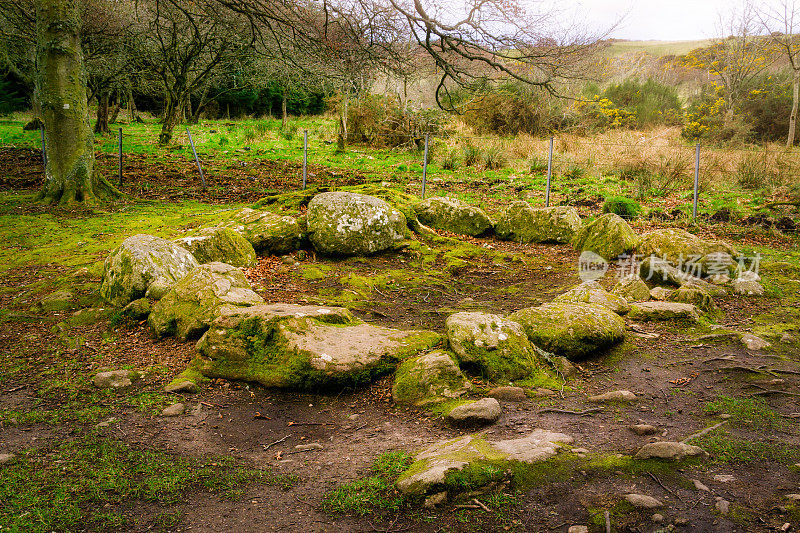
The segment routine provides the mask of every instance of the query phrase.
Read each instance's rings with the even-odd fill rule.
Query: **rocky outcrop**
[[[227,228],[237,232],[249,242],[257,253],[264,255],[280,255],[298,249],[305,236],[305,229],[302,221],[290,216],[283,216],[267,211],[245,208],[236,212],[228,219],[220,223],[214,228],[209,228],[201,231],[201,235],[217,228]]]
[[[553,302],[564,303],[573,303],[575,304],[588,303],[600,305],[618,314],[623,315],[629,311],[630,307],[627,300],[620,296],[605,291],[601,285],[596,281],[591,280],[585,282],[554,298]]]
[[[252,290],[249,283],[240,269],[224,263],[214,262],[196,267],[185,277],[174,285],[161,300],[154,305],[148,317],[148,323],[157,337],[174,335],[182,339],[197,338],[205,332],[211,324],[220,314],[223,309],[246,307],[263,303],[263,299]]]
[[[400,361],[432,348],[442,340],[438,334],[427,331],[405,331],[369,325],[358,320],[344,308],[293,305],[289,304],[266,304],[240,309],[223,309],[221,315],[197,343],[199,355],[189,367],[207,377],[253,381],[269,387],[315,390],[363,384],[378,376],[393,372]]]
[[[623,340],[625,335],[625,321],[606,307],[594,304],[549,303],[538,307],[525,308],[514,313],[508,318],[521,324],[532,343],[558,355],[562,355],[570,359],[577,359],[585,357],[609,347]]]
[[[239,233],[229,228],[209,228],[199,235],[183,237],[174,241],[178,245],[190,251],[201,264],[216,262],[221,262],[237,267],[251,267],[258,263],[257,257],[253,245]]]
[[[684,303],[655,301],[632,304],[628,317],[633,320],[644,321],[682,321],[692,323],[698,322],[700,317],[697,307],[692,304]]]
[[[621,297],[625,298],[627,302],[631,302],[646,301],[650,299],[650,294],[649,289],[645,283],[638,277],[629,276],[620,280],[613,288],[611,293]]]
[[[499,218],[495,230],[498,236],[504,239],[523,243],[540,242],[569,243],[581,226],[581,220],[575,207],[561,206],[545,208],[534,208],[526,201],[514,201],[502,213]]]
[[[651,231],[641,235],[636,243],[636,253],[641,257],[656,257],[664,260],[671,265],[696,277],[707,275],[733,272],[736,265],[734,258],[737,254],[736,249],[721,241],[713,241],[700,238],[684,230],[676,228],[669,228]]]
[[[145,296],[155,299],[161,298],[175,282],[181,279],[199,264],[189,251],[167,240],[152,236],[139,234],[128,238],[106,258],[100,290],[100,296],[115,306],[122,307],[131,301]]]
[[[421,356],[405,360],[400,366],[395,374],[392,390],[392,396],[395,402],[412,404],[419,406],[426,406],[439,403],[460,397],[473,387],[463,374],[449,353],[439,350]]]
[[[622,254],[633,250],[637,242],[637,237],[627,222],[617,215],[609,212],[584,225],[575,235],[572,241],[574,248],[580,252],[587,251],[594,252],[606,260],[613,260]]]
[[[463,235],[478,236],[486,233],[492,229],[494,225],[492,221],[484,211],[479,208],[464,203],[457,199],[446,197],[432,197],[415,205],[414,210],[419,222],[433,228]]]
[[[405,216],[384,201],[370,196],[344,192],[329,192],[316,195],[308,205],[307,216],[307,223],[310,241],[316,250],[325,254],[344,255],[360,255],[373,254],[395,247],[404,240],[407,230]]]

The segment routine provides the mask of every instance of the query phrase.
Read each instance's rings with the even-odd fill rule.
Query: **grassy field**
[[[608,55],[613,56],[617,56],[630,53],[646,53],[658,57],[669,55],[683,55],[695,49],[707,46],[713,41],[707,39],[705,40],[669,41],[647,40],[636,41],[630,40],[620,40],[612,42],[607,51]]]

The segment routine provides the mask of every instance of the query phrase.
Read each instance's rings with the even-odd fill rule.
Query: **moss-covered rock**
[[[223,308],[221,315],[197,343],[199,354],[191,366],[207,377],[254,381],[268,387],[300,389],[326,389],[363,384],[378,376],[394,371],[398,362],[437,345],[442,340],[438,334],[427,331],[403,331],[369,325],[357,320],[346,309],[285,304],[271,304],[233,310]]]
[[[181,279],[199,264],[189,251],[169,241],[153,236],[140,234],[128,238],[116,249],[109,254],[104,264],[104,271],[100,289],[100,296],[115,306],[121,307],[133,300],[146,296],[150,298],[160,299],[174,283]]]
[[[680,286],[692,280],[696,279],[689,273],[683,271],[674,266],[665,259],[654,256],[647,256],[641,261],[639,271],[642,279],[656,283],[673,285],[674,286]]]
[[[253,245],[239,233],[229,228],[207,228],[201,235],[184,237],[173,241],[178,245],[190,251],[201,264],[216,262],[222,262],[237,267],[251,267],[256,265],[258,260]]]
[[[148,319],[148,323],[156,336],[174,335],[182,339],[197,338],[205,332],[223,308],[233,308],[246,307],[263,303],[263,299],[252,290],[249,283],[240,269],[224,263],[212,262],[197,267],[171,288],[163,298],[154,305]]]
[[[464,203],[457,199],[446,197],[433,197],[417,203],[414,207],[415,214],[421,223],[434,228],[459,234],[474,236],[485,234],[493,228],[494,224],[487,214],[479,208]]]
[[[545,208],[534,208],[526,201],[513,201],[499,216],[495,229],[496,234],[501,238],[523,243],[542,242],[569,243],[581,226],[581,220],[576,209],[568,206],[561,206]]]
[[[632,304],[631,309],[628,315],[630,319],[640,321],[677,321],[682,322],[695,323],[699,321],[700,315],[697,309],[693,304],[685,303],[657,301],[641,302]]]
[[[632,251],[635,247],[637,242],[637,237],[627,222],[617,215],[609,212],[584,225],[575,235],[572,241],[574,248],[579,251],[592,251],[607,260],[614,260],[621,254]]]
[[[121,311],[121,315],[132,320],[143,320],[147,318],[152,310],[152,303],[150,299],[146,298],[139,298],[128,303]]]
[[[537,372],[545,372],[543,363],[537,355],[520,324],[496,315],[477,312],[459,312],[448,317],[445,324],[449,345],[457,357],[462,368],[466,365],[475,367],[493,381],[511,381],[528,377]]]
[[[307,220],[310,241],[316,250],[325,254],[348,255],[359,255],[372,254],[395,247],[403,241],[407,232],[405,216],[384,201],[374,197],[346,192],[333,192],[316,195],[308,205]]]
[[[668,296],[667,301],[692,304],[701,310],[707,313],[713,313],[718,310],[711,296],[702,289],[683,286],[672,292]]]
[[[627,300],[620,296],[605,291],[601,285],[596,281],[591,280],[582,283],[566,292],[556,297],[553,302],[564,303],[590,303],[603,306],[618,314],[623,315],[627,313],[630,307]]]
[[[299,248],[306,234],[304,219],[286,215],[284,216],[267,211],[245,208],[236,212],[228,219],[219,223],[217,227],[232,229],[250,242],[256,252],[263,255],[278,255],[287,253]],[[210,230],[203,229],[200,234]]]
[[[70,309],[75,306],[75,296],[74,292],[61,290],[49,294],[43,297],[39,302],[39,306],[42,310],[47,312],[56,311],[64,311]]]
[[[424,406],[435,404],[454,399],[463,395],[472,387],[471,383],[467,380],[449,353],[438,350],[415,358],[408,359],[402,363],[395,374],[392,390],[392,396],[395,402]]]
[[[501,475],[505,474],[511,464],[517,462],[532,464],[546,460],[556,455],[562,446],[573,442],[573,438],[565,434],[536,429],[526,437],[497,441],[486,441],[482,435],[469,435],[436,443],[416,455],[415,462],[397,479],[396,486],[401,493],[410,496],[420,496],[441,490],[461,488],[447,486],[454,473],[467,473],[474,467],[490,467]],[[487,478],[483,482],[493,481]],[[469,486],[473,483],[461,483]]]
[[[676,228],[666,228],[652,231],[645,233],[638,238],[636,245],[636,251],[639,256],[644,257],[652,256],[665,260],[671,265],[695,277],[724,273],[733,273],[737,264],[734,259],[737,255],[735,248],[721,241],[705,240],[684,230]]]
[[[532,343],[558,355],[562,355],[570,359],[577,359],[586,357],[622,341],[625,335],[625,323],[622,318],[605,307],[594,304],[549,303],[538,307],[525,308],[514,313],[508,318],[521,324]]]
[[[611,293],[625,298],[628,302],[647,301],[650,297],[649,289],[645,283],[638,277],[634,276],[629,276],[619,281],[612,290]]]

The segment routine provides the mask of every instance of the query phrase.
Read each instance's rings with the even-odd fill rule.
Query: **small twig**
[[[338,424],[332,423],[327,423],[305,422],[294,422],[292,421],[287,424],[289,426],[306,426],[327,425],[336,425]]]
[[[677,494],[667,487],[661,482],[659,478],[650,472],[646,473],[653,479],[665,490],[669,493],[676,497],[679,500],[685,504],[686,502]]]
[[[478,505],[468,504],[457,504],[459,505],[454,505],[454,508],[469,509],[477,509],[482,508]]]
[[[704,429],[700,431],[689,436],[681,441],[682,443],[686,443],[691,440],[705,435],[725,424],[729,421],[725,420],[713,426]]]
[[[539,413],[555,413],[575,415],[581,416],[589,414],[596,412],[603,411],[603,408],[599,407],[597,408],[593,408],[587,409],[583,411],[572,411],[552,408],[544,409],[540,410]]]
[[[199,403],[205,406],[219,409],[222,407],[208,402],[202,401],[199,402]]]
[[[16,392],[23,389],[27,387],[27,385],[19,385],[21,386],[14,387],[5,391],[5,393],[11,393]]]
[[[487,512],[491,513],[491,509],[487,506],[475,498],[474,497],[471,501]]]
[[[291,433],[283,438],[271,443],[267,445],[262,445],[262,446],[265,452],[267,450],[271,447],[275,445],[283,442],[289,438],[291,437]]]

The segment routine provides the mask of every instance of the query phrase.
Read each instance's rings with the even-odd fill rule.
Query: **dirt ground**
[[[245,464],[299,477],[291,488],[250,484],[236,501],[200,490],[188,489],[184,501],[171,506],[127,500],[109,507],[127,516],[130,531],[153,531],[155,516],[167,510],[182,509],[183,519],[169,531],[549,531],[566,531],[571,525],[596,523],[597,509],[610,509],[627,493],[642,493],[661,499],[663,521],[653,522],[652,512],[614,515],[613,531],[786,531],[800,528],[784,495],[800,492],[800,469],[780,460],[726,461],[710,460],[677,468],[671,476],[612,470],[601,476],[576,471],[520,492],[509,506],[495,512],[447,505],[438,510],[404,509],[398,513],[360,517],[327,513],[320,506],[324,495],[335,487],[365,476],[372,461],[383,452],[397,450],[413,452],[437,441],[467,433],[422,410],[398,406],[392,402],[390,375],[365,388],[330,394],[311,394],[264,389],[256,385],[215,380],[195,395],[186,396],[187,414],[172,418],[154,416],[115,400],[102,434],[142,449],[156,449],[187,457],[230,456]],[[767,431],[755,424],[728,424],[724,434],[742,441],[800,447],[798,395],[800,391],[800,345],[795,341],[777,348],[750,352],[739,343],[700,339],[698,333],[662,324],[628,324],[628,340],[623,346],[579,363],[579,374],[562,389],[518,403],[502,402],[503,418],[484,432],[491,439],[522,437],[536,427],[566,433],[591,454],[633,454],[647,441],[683,439],[721,419],[704,409],[717,396],[761,398],[789,425]],[[474,258],[444,284],[383,286],[351,304],[354,312],[368,322],[394,327],[441,330],[451,309],[480,309],[500,314],[548,301],[578,281],[574,268],[578,257],[569,246],[518,245],[489,238],[469,240],[490,251],[529,256],[530,264],[498,263],[487,257]],[[77,370],[89,374],[104,368],[164,366],[167,372],[148,376],[123,394],[159,390],[192,359],[193,343],[153,339],[144,323],[122,323],[112,327],[107,320],[69,331],[86,342],[65,352]],[[306,257],[294,263],[267,257],[249,276],[267,302],[316,303],[346,289],[341,279],[349,274],[372,276],[382,271],[407,269],[417,259],[412,249],[356,261]],[[53,362],[47,356],[59,341],[52,328],[66,316],[58,313],[31,313],[0,329],[0,357],[11,358],[25,352],[29,364],[3,381],[0,409],[26,410],[58,406],[69,398],[39,397],[38,382]],[[92,427],[94,423],[3,424],[0,431],[3,452],[45,447]],[[781,304],[781,299],[728,297],[716,300],[725,317],[718,322],[744,332],[754,326],[754,318]],[[1,285],[20,288],[53,275],[54,268],[7,271]],[[616,389],[636,391],[636,402],[607,405],[595,411],[586,396]],[[321,264],[331,268],[323,279],[311,280],[302,277],[302,268]],[[656,436],[637,436],[628,427],[641,422],[660,428]],[[735,511],[724,516],[715,508],[718,497],[730,501]],[[323,448],[299,453],[295,444],[320,443]],[[21,181],[1,184],[3,189],[31,186]],[[693,478],[710,487],[709,492],[695,489]],[[109,328],[118,340],[109,343],[102,340]],[[733,475],[729,482],[716,481],[715,475]],[[4,307],[11,293],[2,294],[0,302]]]

